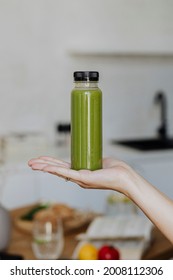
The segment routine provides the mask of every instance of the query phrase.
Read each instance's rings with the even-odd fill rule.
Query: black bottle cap
[[[95,71],[78,71],[74,72],[74,81],[99,81],[99,72]]]

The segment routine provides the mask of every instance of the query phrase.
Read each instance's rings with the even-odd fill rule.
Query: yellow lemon
[[[97,260],[98,258],[98,250],[93,244],[89,243],[86,243],[80,247],[78,255],[78,259],[81,260]]]

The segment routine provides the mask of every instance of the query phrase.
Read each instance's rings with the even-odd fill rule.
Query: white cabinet
[[[135,0],[126,0],[122,1],[112,0],[95,0],[93,6],[93,1],[90,0],[84,9],[79,10],[81,6],[81,0],[71,2],[66,0],[62,2],[65,7],[71,5],[70,10],[71,12],[66,19],[70,24],[71,29],[66,39],[68,47],[70,46],[74,53],[78,54],[82,53],[101,52],[105,51],[110,52],[133,52],[151,53],[155,52],[162,53],[172,53],[173,42],[172,29],[172,17],[173,1],[156,0],[147,0],[143,1]],[[81,22],[87,22],[88,24],[81,25]]]
[[[0,187],[1,195],[0,200],[4,206],[10,209],[22,206],[33,203],[39,200],[40,194],[40,187],[39,180],[38,176],[28,168],[15,167],[11,168],[6,167],[1,170],[0,175],[1,186]]]

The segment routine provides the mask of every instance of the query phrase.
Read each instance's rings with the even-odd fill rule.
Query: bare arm
[[[38,170],[50,173],[71,181],[75,183],[84,188],[97,189],[109,189],[119,191],[127,196],[136,203],[147,216],[163,233],[173,244],[173,221],[172,217],[173,211],[173,201],[167,197],[138,174],[128,165],[121,161],[109,158],[103,159],[103,169],[98,170],[94,171],[84,170],[75,171],[70,168],[70,164],[61,160],[49,157],[41,157],[34,159],[30,160],[28,164],[34,170]]]
[[[172,217],[173,211],[173,201],[170,199],[138,174],[135,174],[132,181],[132,186],[129,190],[129,196],[141,209],[146,215],[160,230],[171,242],[173,245],[173,221]]]

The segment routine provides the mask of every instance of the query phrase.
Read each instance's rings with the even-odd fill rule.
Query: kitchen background
[[[163,91],[167,97],[167,116],[169,136],[173,136],[173,19],[173,0],[99,0],[75,0],[71,1],[65,0],[0,0],[0,93],[1,97],[0,108],[0,134],[6,142],[5,152],[2,156],[4,161],[1,165],[1,201],[7,208],[12,208],[42,199],[62,201],[78,207],[86,207],[100,211],[104,209],[105,197],[108,192],[88,191],[79,188],[47,174],[39,174],[30,170],[27,166],[27,162],[33,155],[48,154],[68,158],[68,152],[62,148],[55,148],[57,134],[55,128],[58,123],[70,123],[70,92],[73,86],[73,72],[77,70],[96,70],[100,72],[100,87],[103,92],[103,114],[104,148],[111,139],[124,139],[148,137],[156,137],[158,128],[160,124],[160,107],[154,103],[154,97],[158,91]],[[173,181],[172,174],[173,156],[167,160],[168,154],[158,153],[162,160],[154,159],[148,161],[142,157],[138,158],[137,154],[128,156],[127,150],[123,150],[118,154],[134,165],[141,171],[139,161],[147,169],[142,173],[152,180],[154,174],[153,183],[166,187],[166,192],[173,197],[172,185]],[[110,154],[116,157],[116,151],[111,150]],[[38,137],[34,138],[33,133],[40,133]],[[131,156],[137,158],[136,162],[131,160]],[[27,134],[28,138],[22,138],[22,134]],[[15,139],[14,134],[18,133],[19,138]],[[85,196],[85,205],[83,202]]]

